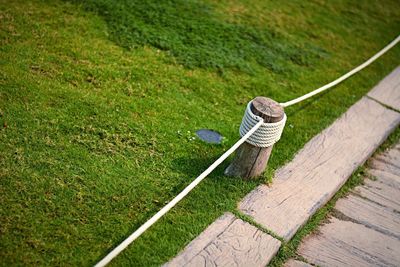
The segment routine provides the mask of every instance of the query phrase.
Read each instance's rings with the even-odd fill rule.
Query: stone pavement
[[[320,266],[400,266],[400,142],[389,150],[373,157],[368,170],[369,177],[365,177],[365,184],[357,187],[348,196],[337,201],[333,215],[326,224],[320,226],[317,233],[306,237],[298,249],[298,253],[309,263]],[[302,262],[291,260],[286,263],[286,267],[311,266]]]
[[[290,240],[300,227],[306,223],[308,219],[334,195],[356,169],[365,162],[387,137],[400,124],[400,67],[398,67],[344,114],[330,126],[311,140],[298,153],[292,161],[277,171],[271,186],[261,185],[251,192],[240,202],[238,207],[239,211],[249,216],[258,224],[285,240]],[[226,213],[212,224],[165,266],[265,266],[277,252],[281,244],[277,239],[229,213]],[[378,190],[372,191],[366,188],[362,189],[364,195],[371,195],[370,199],[380,204],[379,199],[385,199],[387,206],[393,207],[397,203],[391,203],[394,194],[399,194],[391,186],[390,197],[378,195]],[[339,220],[344,223],[336,229],[345,229],[351,221]],[[370,230],[377,235],[383,235],[382,232]],[[292,264],[305,265],[301,262],[291,261]],[[358,233],[358,229],[354,229],[354,233]],[[304,256],[308,250],[304,248]],[[310,251],[314,248],[310,244]],[[310,260],[314,259],[310,253]],[[327,233],[332,230],[328,228]],[[394,259],[398,256],[393,255]],[[361,203],[352,203],[356,205]]]

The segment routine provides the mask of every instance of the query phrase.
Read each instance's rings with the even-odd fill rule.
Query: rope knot
[[[264,123],[245,141],[251,144],[258,147],[267,147],[271,146],[277,142],[280,138],[282,134],[287,118],[285,113],[282,120],[278,122],[274,123]],[[264,120],[259,116],[255,115],[251,110],[252,100],[248,104],[244,115],[242,121],[239,131],[241,138],[261,120]]]

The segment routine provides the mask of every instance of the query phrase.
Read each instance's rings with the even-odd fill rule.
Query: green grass
[[[142,1],[122,0],[117,2],[106,0],[94,0],[90,1],[76,0],[72,2],[81,3],[84,8],[99,14],[107,23],[112,40],[123,47],[130,48],[146,45],[150,45],[165,51],[174,56],[177,62],[189,68],[200,67],[224,72],[227,68],[237,69],[249,72],[253,71],[251,62],[255,62],[264,67],[276,72],[290,71],[293,64],[310,66],[318,58],[324,56],[324,51],[303,41],[294,43],[289,42],[279,34],[272,29],[268,28],[251,27],[246,25],[220,20],[211,5],[195,0],[174,0],[160,1],[154,0]]]
[[[239,124],[247,102],[257,95],[268,96],[279,101],[289,100],[334,79],[379,50],[397,35],[400,24],[400,9],[397,1],[338,1],[327,3],[316,1],[291,1],[285,2],[241,0],[231,1],[188,1],[184,6],[165,1],[158,6],[154,2],[102,1],[104,8],[92,1],[85,3],[58,1],[0,1],[0,127],[0,194],[0,254],[2,266],[51,265],[92,265],[96,262],[170,200],[237,140]],[[329,92],[286,110],[288,121],[282,140],[275,146],[266,175],[259,180],[249,182],[223,177],[223,171],[228,162],[221,165],[177,206],[116,259],[113,265],[155,266],[167,261],[225,211],[235,211],[237,202],[258,184],[265,181],[313,136],[327,126],[398,64],[400,56],[400,48],[396,47],[367,69]],[[223,145],[211,146],[192,139],[194,131],[200,128],[212,128],[222,133],[227,140]],[[187,32],[187,26],[196,26],[192,34]],[[244,46],[241,53],[233,42]],[[147,19],[155,11],[155,19]]]
[[[365,171],[368,166],[368,160],[364,165],[358,168],[358,169],[348,180],[329,202],[315,213],[309,220],[296,234],[289,242],[284,242],[278,253],[268,266],[282,266],[288,259],[293,258],[307,262],[302,256],[297,254],[296,252],[303,239],[310,234],[317,233],[319,226],[323,225],[335,212],[334,208],[337,200],[346,196],[358,185],[362,185],[365,179],[375,179]],[[389,148],[400,140],[400,128],[397,128],[379,148],[374,154],[380,153]]]

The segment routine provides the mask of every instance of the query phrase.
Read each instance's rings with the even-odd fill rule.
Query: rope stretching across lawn
[[[282,122],[272,124],[264,123],[262,118],[256,116],[250,112],[248,112],[249,106],[248,106],[240,128],[241,139],[239,140],[227,151],[211,165],[172,200],[145,223],[140,227],[99,262],[94,267],[100,267],[105,266],[122,251],[171,209],[205,178],[228,157],[242,144],[247,141],[257,146],[269,146],[278,141],[283,130],[286,119],[286,114]],[[397,44],[400,40],[400,35],[376,54],[362,64],[335,80],[309,93],[288,102],[280,103],[284,108],[290,106],[305,100],[334,86],[345,80],[369,65]]]
[[[350,71],[337,79],[313,91],[295,99],[287,102],[281,103],[280,102],[281,106],[286,107],[293,105],[307,99],[328,89],[336,85],[350,77],[365,68],[393,47],[400,41],[400,34],[398,37],[394,39],[394,40],[381,50],[362,64]]]

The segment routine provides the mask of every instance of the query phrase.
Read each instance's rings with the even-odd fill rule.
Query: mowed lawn
[[[0,266],[89,266],[94,264],[169,201],[238,139],[238,129],[247,102],[257,96],[267,96],[279,101],[286,101],[301,95],[334,79],[370,57],[398,35],[400,27],[400,4],[397,0],[342,1],[263,1],[259,0],[151,1],[108,0],[74,1],[40,1],[0,0]],[[395,47],[375,63],[352,78],[326,93],[287,109],[288,121],[282,140],[275,146],[266,175],[255,182],[223,177],[223,171],[229,162],[222,164],[184,200],[111,263],[116,266],[153,266],[162,264],[174,255],[224,212],[236,210],[236,203],[259,183],[270,182],[274,171],[292,158],[307,141],[331,123],[400,63],[400,47]],[[208,145],[195,138],[194,132],[202,127],[214,129],[226,136],[223,145]]]

